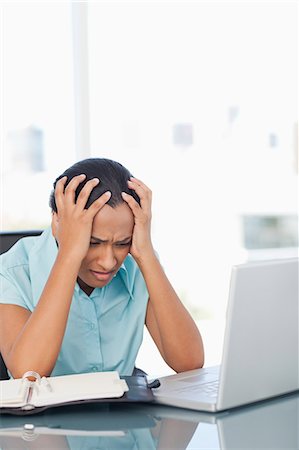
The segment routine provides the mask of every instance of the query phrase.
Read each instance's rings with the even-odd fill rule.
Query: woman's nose
[[[97,256],[97,263],[98,265],[103,271],[108,272],[115,268],[117,261],[114,254],[113,248],[109,246],[102,246],[100,251]]]

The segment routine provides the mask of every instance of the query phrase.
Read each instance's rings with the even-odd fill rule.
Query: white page
[[[28,382],[21,379],[14,379],[10,380],[4,380],[0,382],[0,407],[7,406],[24,406],[25,397],[26,391],[27,393]]]
[[[42,406],[71,401],[82,400],[106,398],[115,398],[120,397],[129,389],[125,381],[120,379],[117,371],[112,372],[101,372],[82,374],[78,374],[62,376],[47,378],[50,384],[51,391],[47,387],[40,384],[34,392],[30,403],[36,406]]]

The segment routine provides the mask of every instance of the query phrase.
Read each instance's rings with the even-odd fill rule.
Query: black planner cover
[[[0,414],[24,415],[28,415],[37,414],[46,410],[63,406],[84,404],[91,403],[128,403],[141,402],[150,403],[154,401],[154,397],[151,389],[148,385],[147,380],[145,376],[120,376],[120,378],[126,380],[129,390],[125,392],[123,396],[118,398],[105,398],[97,399],[79,400],[60,403],[56,404],[52,404],[48,406],[35,407],[31,409],[27,409],[22,407],[17,408],[15,407],[4,407],[0,409]]]

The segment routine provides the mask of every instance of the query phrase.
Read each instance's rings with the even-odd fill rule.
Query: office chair
[[[14,244],[21,238],[29,236],[38,236],[43,232],[40,230],[27,230],[25,231],[14,231],[0,232],[0,254],[4,253],[11,248],[13,244]],[[9,379],[6,366],[3,360],[1,353],[0,354],[0,380]]]

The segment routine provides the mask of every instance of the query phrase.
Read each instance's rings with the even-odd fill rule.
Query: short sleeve
[[[11,304],[19,306],[31,311],[33,310],[32,304],[32,300],[30,298],[30,293],[27,288],[28,282],[24,273],[20,272],[14,277],[10,274],[6,274],[0,273],[0,304]]]
[[[0,303],[5,304],[13,304],[23,307],[32,312],[38,302],[49,275],[57,254],[57,246],[55,240],[52,235],[51,228],[48,228],[39,236],[24,237],[14,244],[12,248],[0,256]]]

